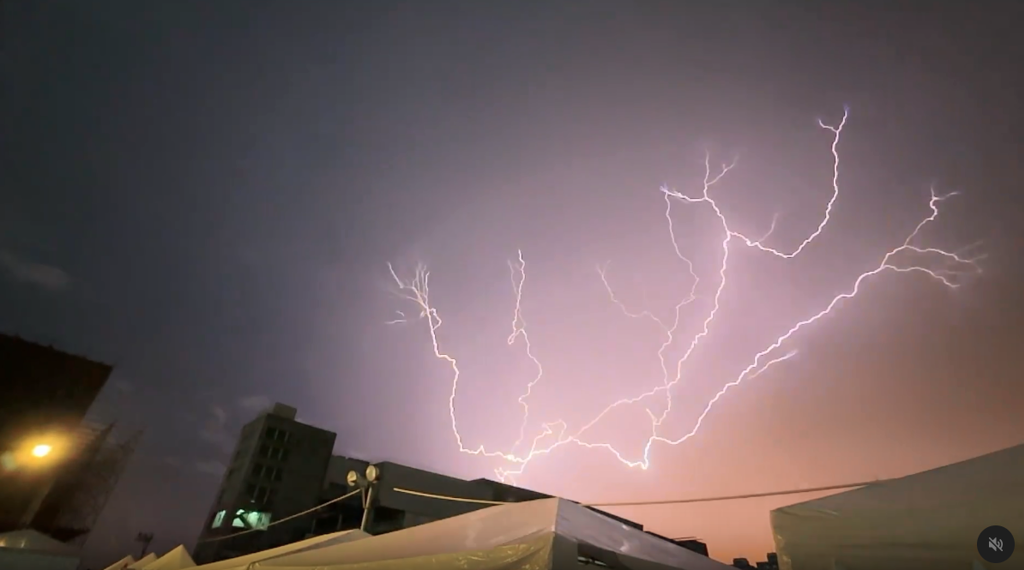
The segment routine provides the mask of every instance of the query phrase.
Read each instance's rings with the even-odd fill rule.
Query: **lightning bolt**
[[[403,281],[389,262],[388,269],[398,288],[397,292],[399,296],[416,304],[420,310],[420,318],[426,318],[429,325],[429,331],[433,353],[435,357],[446,362],[452,370],[453,378],[449,401],[450,422],[461,452],[490,457],[498,457],[514,462],[520,459],[511,452],[489,451],[482,444],[476,448],[467,448],[458,429],[456,402],[459,382],[461,375],[457,359],[442,351],[437,330],[443,325],[440,316],[429,300],[429,272],[423,264],[417,266],[414,277],[411,281]],[[534,355],[522,314],[522,300],[526,274],[526,263],[520,250],[517,262],[508,261],[515,298],[515,306],[511,333],[507,339],[508,346],[514,345],[518,339],[522,338],[527,356],[537,368],[537,375],[527,386],[526,391],[518,400],[524,411],[519,437],[513,446],[513,450],[522,443],[529,417],[529,408],[526,400],[531,394],[534,387],[543,377],[543,368],[538,358]],[[407,322],[404,313],[399,312],[401,318],[386,322],[388,324],[402,324]]]
[[[532,394],[533,387],[541,380],[543,373],[543,366],[533,352],[522,314],[522,294],[526,276],[525,269],[526,265],[521,249],[518,253],[518,265],[509,260],[509,264],[513,289],[515,293],[515,307],[511,333],[507,340],[507,344],[511,346],[521,337],[525,346],[525,353],[537,368],[537,374],[527,386],[525,393],[517,400],[523,409],[523,417],[518,438],[512,447],[513,451],[520,446],[524,438],[529,416],[529,407],[526,401]]]
[[[404,312],[400,311],[394,311],[399,316],[396,318],[385,322],[386,325],[390,325],[403,324],[409,321],[408,320]]]
[[[532,460],[569,444],[607,451],[628,467],[649,468],[652,446],[657,442],[677,446],[697,434],[711,410],[729,390],[796,355],[796,350],[783,350],[783,345],[801,330],[833,313],[843,302],[858,296],[865,282],[883,273],[921,273],[949,288],[959,288],[959,278],[967,274],[982,272],[978,263],[984,256],[967,256],[979,243],[952,252],[916,244],[923,229],[938,218],[940,205],[957,193],[939,195],[932,190],[928,204],[929,212],[913,229],[902,243],[885,253],[875,267],[859,275],[845,291],[835,296],[823,308],[792,325],[767,346],[755,354],[740,373],[724,384],[706,404],[689,431],[678,437],[670,437],[661,432],[662,425],[672,410],[672,388],[683,380],[686,362],[713,330],[727,284],[731,246],[734,242],[787,261],[800,255],[825,231],[840,193],[839,177],[840,167],[839,143],[850,111],[844,107],[843,117],[835,127],[818,120],[819,127],[832,133],[831,151],[833,162],[831,194],[818,225],[795,249],[788,251],[764,245],[775,231],[778,215],[774,216],[769,231],[756,240],[732,228],[712,194],[712,188],[736,166],[736,161],[712,168],[710,154],[705,154],[703,187],[697,195],[689,195],[664,186],[660,188],[666,205],[664,213],[673,250],[687,272],[692,284],[674,307],[671,320],[663,320],[649,311],[634,312],[618,298],[608,279],[608,265],[598,266],[597,271],[611,301],[626,317],[649,320],[661,330],[663,340],[656,353],[662,374],[661,382],[646,392],[612,402],[591,420],[572,431],[564,420],[542,423],[540,432],[531,440],[529,449],[520,455],[514,452],[525,440],[530,414],[527,401],[543,376],[543,367],[533,352],[522,315],[523,286],[525,281],[525,261],[520,250],[517,263],[509,262],[515,299],[512,333],[507,339],[510,346],[522,338],[526,353],[538,371],[518,401],[524,411],[518,439],[509,451],[490,450],[481,445],[474,448],[466,446],[459,431],[455,406],[460,374],[456,358],[442,351],[438,333],[442,321],[429,299],[428,270],[420,265],[411,281],[402,281],[389,263],[389,269],[401,296],[420,307],[420,317],[426,319],[434,356],[448,364],[453,374],[449,405],[452,429],[461,452],[500,459],[510,464],[496,469],[497,476],[503,481],[521,474]],[[682,253],[671,216],[673,203],[706,206],[719,221],[721,229],[720,258],[710,308],[702,320],[700,330],[682,345],[686,347],[673,365],[667,361],[666,352],[680,341],[678,334],[683,309],[697,298],[696,291],[700,280],[691,261]],[[641,458],[629,459],[609,443],[587,441],[584,436],[613,410],[642,402],[660,394],[665,400],[663,411],[657,415],[646,408],[651,424]],[[911,256],[932,261],[929,265],[909,263]],[[406,323],[404,313],[402,317],[390,323]]]

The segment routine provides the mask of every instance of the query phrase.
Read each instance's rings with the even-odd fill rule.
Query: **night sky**
[[[669,236],[661,185],[699,196],[706,149],[713,165],[739,160],[712,192],[733,230],[757,237],[778,222],[766,245],[791,252],[817,227],[832,192],[832,134],[816,122],[836,125],[850,108],[839,144],[839,195],[823,232],[795,259],[781,259],[733,241],[716,319],[684,366],[663,431],[675,439],[689,432],[707,401],[793,324],[819,312],[928,217],[929,190],[956,192],[915,244],[952,251],[979,242],[981,274],[959,275],[955,290],[921,273],[887,272],[863,282],[859,294],[789,339],[774,355],[798,354],[724,394],[694,437],[677,446],[654,443],[649,470],[626,467],[606,450],[567,445],[530,463],[518,484],[585,502],[689,498],[809,487],[900,476],[1024,442],[1024,370],[1018,360],[1024,337],[1024,218],[1021,214],[1024,43],[1014,40],[1024,9],[1019,3],[904,3],[883,9],[840,2],[327,2],[52,2],[7,0],[0,9],[0,329],[116,365],[91,415],[147,434],[88,544],[87,562],[97,567],[136,549],[135,533],[153,531],[157,551],[195,542],[239,427],[270,401],[295,405],[301,420],[338,432],[337,453],[397,462],[467,478],[488,477],[505,462],[459,453],[448,413],[452,369],[432,354],[429,328],[414,304],[397,297],[388,262],[406,279],[422,261],[430,269],[431,303],[444,320],[437,337],[462,368],[456,411],[465,446],[508,450],[517,438],[523,411],[516,401],[536,372],[521,342],[507,346],[516,302],[508,265],[522,251],[527,265],[521,312],[544,375],[530,396],[529,439],[557,418],[578,429],[610,403],[661,384],[657,352],[664,339],[654,321],[628,318],[611,300],[595,268],[602,264],[620,302],[668,320],[693,283]],[[767,511],[814,495],[695,505],[614,509],[663,535],[703,537],[715,558],[761,558],[772,546]],[[669,355],[671,370],[708,315],[719,279],[724,231],[708,204],[672,204],[678,246],[701,278]],[[613,443],[627,460],[639,460],[663,395],[612,413],[586,437]],[[934,256],[902,259],[937,269]],[[388,326],[400,310],[410,322]]]

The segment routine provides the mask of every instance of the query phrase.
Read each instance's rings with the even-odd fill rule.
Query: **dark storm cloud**
[[[267,396],[257,395],[244,396],[239,400],[238,405],[241,409],[249,415],[254,415],[267,409],[271,406],[272,402]]]
[[[223,408],[216,406],[210,406],[210,415],[206,418],[204,426],[199,433],[200,437],[208,443],[216,447],[223,453],[227,454],[231,453],[234,447],[237,435],[228,428],[228,417],[227,413]]]
[[[0,264],[9,276],[19,281],[31,284],[52,291],[58,291],[67,287],[70,281],[68,274],[58,267],[27,261],[19,258],[10,252],[0,251]]]

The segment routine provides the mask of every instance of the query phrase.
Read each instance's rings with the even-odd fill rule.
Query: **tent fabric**
[[[397,559],[389,558],[361,563],[348,564],[344,563],[318,567],[317,570],[451,570],[455,568],[462,570],[550,570],[552,561],[551,537],[538,536],[522,542],[501,546],[488,550],[466,551],[450,554],[423,555]],[[285,567],[291,570],[311,570],[310,567]]]
[[[157,560],[157,555],[151,552],[147,554],[135,562],[129,565],[126,570],[141,570],[151,563]]]
[[[553,532],[558,500],[551,499],[492,507],[346,544],[303,552],[257,563],[254,568],[272,568],[313,567],[373,562],[385,559],[408,559],[467,551],[486,551],[532,535]],[[495,511],[503,511],[495,517]]]
[[[130,555],[129,555],[116,562],[105,568],[104,570],[126,570],[127,567],[135,562],[135,559]]]
[[[0,534],[0,548],[25,550],[70,556],[78,556],[78,549],[31,529],[25,529]]]
[[[4,569],[39,570],[75,570],[79,563],[78,549],[70,545],[63,543],[34,530],[27,529],[0,534],[0,568]]]
[[[183,545],[179,545],[154,561],[146,565],[143,570],[182,570],[195,567],[195,563]]]
[[[57,555],[26,550],[12,549],[0,549],[0,568],[7,570],[77,570],[80,561],[79,557]]]
[[[490,507],[462,515],[353,542],[308,550],[254,563],[252,569],[293,570],[315,568],[326,570],[397,570],[407,568],[459,568],[465,570],[550,570],[557,551],[565,545],[572,546],[571,558],[564,556],[560,560],[570,559],[574,565],[577,559],[576,543],[581,543],[623,558],[645,561],[650,569],[725,570],[727,566],[601,515],[574,503],[562,499],[552,498]]]
[[[245,570],[252,563],[285,555],[344,543],[368,537],[369,535],[359,530],[351,530],[311,537],[305,540],[250,554],[198,566],[194,570]]]
[[[951,465],[778,509],[771,512],[771,520],[780,566],[783,570],[908,570],[940,568],[953,570],[992,569],[993,565],[983,561],[977,550],[977,537],[986,527],[998,524],[1016,533],[1024,532],[1024,444]],[[1021,559],[1015,563],[1011,557],[1008,567],[1024,567]]]
[[[556,532],[579,543],[587,544],[601,549],[668,565],[672,567],[699,570],[715,570],[726,566],[707,557],[609,518],[600,515],[580,505],[563,500],[559,507],[556,525]]]

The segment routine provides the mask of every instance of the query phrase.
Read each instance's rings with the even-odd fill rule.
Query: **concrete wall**
[[[272,522],[316,506],[355,488],[347,486],[346,477],[349,470],[365,474],[368,461],[331,455],[336,434],[269,414],[262,423],[252,423],[254,432],[264,436],[269,428],[289,431],[288,449],[290,453],[287,461],[274,462],[260,456],[260,446],[267,442],[255,437],[250,448],[245,443],[249,432],[247,427],[236,455],[239,478],[228,478],[224,488],[244,501],[246,485],[251,483],[247,475],[256,464],[284,465],[283,480],[276,485],[276,496],[271,509]],[[376,485],[368,532],[375,534],[411,527],[489,507],[489,503],[471,503],[421,496],[406,491],[464,499],[509,502],[549,498],[547,495],[483,479],[468,481],[390,462],[375,463],[380,475]],[[313,520],[318,521],[318,533],[357,526],[362,515],[360,497],[353,497],[342,503],[335,503],[313,514],[270,527],[267,532],[257,532],[224,541],[213,558],[196,559],[197,563],[302,540],[313,530]],[[228,527],[214,532],[238,532]],[[226,492],[225,503],[231,499]]]
[[[286,431],[289,435],[288,441],[281,445],[275,442],[267,442],[272,445],[286,449],[289,456],[284,460],[272,460],[257,456],[252,463],[258,463],[279,468],[283,471],[281,481],[277,483],[260,483],[265,485],[269,484],[276,494],[271,504],[272,522],[318,506],[324,479],[331,458],[336,437],[335,433],[268,414],[265,429],[273,428]],[[312,518],[300,517],[295,520],[273,526],[266,532],[268,545],[275,546],[303,539],[312,525]]]
[[[264,417],[259,417],[244,426],[241,432],[222,484],[223,495],[216,505],[214,510],[243,508],[245,504],[244,495],[246,480],[251,468],[258,444],[259,438],[265,426]]]
[[[251,547],[250,543],[256,541],[260,537],[240,537],[236,539],[209,541],[209,539],[228,535],[239,531],[231,526],[231,518],[238,508],[243,508],[247,502],[244,496],[247,476],[251,470],[252,462],[264,424],[264,416],[261,415],[243,426],[228,466],[222,478],[221,484],[208,512],[196,546],[191,554],[197,564],[203,564],[230,556],[230,552],[244,551]],[[212,529],[211,525],[217,512],[222,510],[226,511],[225,521],[220,528]]]
[[[521,502],[529,500],[552,498],[552,496],[534,491],[486,479],[476,479],[471,482],[484,487],[490,490],[490,494],[489,498],[492,500],[506,502]]]
[[[304,517],[272,526],[267,531],[258,531],[228,539],[204,542],[204,539],[219,537],[238,533],[240,529],[230,527],[233,514],[239,509],[270,511],[272,523],[318,505],[336,437],[334,433],[294,421],[288,414],[281,416],[266,412],[243,427],[233,457],[216,498],[209,512],[193,556],[197,563],[209,562],[293,542],[305,537],[312,525],[312,519]],[[253,503],[250,496],[250,488],[260,486],[272,489],[273,498],[266,505]],[[258,465],[280,469],[280,481],[257,477],[253,471]],[[210,529],[215,514],[221,510],[228,511],[224,523],[219,529]],[[268,430],[279,430],[289,434],[286,441],[268,439]],[[285,458],[269,457],[263,452],[279,448],[288,452]]]
[[[377,487],[375,505],[437,519],[450,517],[474,511],[487,505],[433,499],[400,492],[394,489],[403,489],[426,493],[464,498],[491,500],[491,490],[480,484],[388,462],[376,464],[380,471],[380,478]]]

